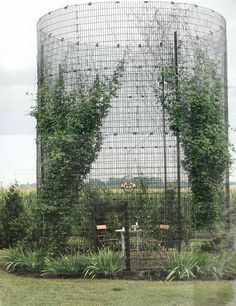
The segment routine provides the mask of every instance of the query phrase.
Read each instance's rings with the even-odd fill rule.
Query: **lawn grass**
[[[6,273],[0,270],[0,306],[52,306],[68,305],[73,306],[101,306],[105,305],[114,306],[156,306],[176,305],[187,306],[216,306],[225,305],[232,300],[233,296],[232,281],[197,281],[175,282],[138,281],[116,280],[103,280],[71,279],[44,279],[18,276]]]

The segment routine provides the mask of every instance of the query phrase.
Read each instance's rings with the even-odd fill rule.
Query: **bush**
[[[91,257],[89,261],[89,265],[87,267],[85,271],[85,277],[88,277],[87,276],[92,278],[97,277],[107,277],[109,278],[114,276],[114,274],[120,270],[122,265],[122,257],[120,253],[112,251],[108,249],[104,249],[99,251],[97,254],[91,254]]]
[[[82,253],[83,254],[89,252],[94,246],[94,242],[91,240],[85,237],[70,237],[66,245],[66,248],[64,254],[69,255],[73,255],[78,253]]]
[[[59,276],[75,277],[82,276],[84,271],[88,265],[89,264],[89,260],[87,256],[79,255],[81,254],[77,254],[73,256],[62,256],[58,258],[54,259],[45,258],[45,265],[41,275],[44,276],[54,277]]]
[[[10,186],[9,190],[5,194],[3,203],[0,208],[0,247],[7,247],[16,245],[20,241],[28,236],[29,232],[29,228],[31,228],[31,221],[28,215],[22,202],[22,198],[19,191],[16,188],[16,183],[15,185]]]
[[[12,248],[6,249],[1,252],[0,259],[0,263],[4,270],[8,272],[19,272],[23,273],[26,272],[37,273],[41,272],[42,269],[44,264],[44,255],[41,250],[24,250],[20,247],[16,248]]]
[[[209,239],[192,239],[189,244],[192,251],[196,252],[195,253],[199,252],[200,253],[210,253],[214,251],[213,248],[212,241]]]

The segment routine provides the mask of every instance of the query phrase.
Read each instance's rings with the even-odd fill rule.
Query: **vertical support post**
[[[179,131],[177,131],[176,141],[177,151],[177,157],[176,155],[177,161],[177,204],[178,224],[178,244],[177,246],[178,248],[179,253],[181,249],[182,232],[181,207],[181,186],[180,165],[180,142]],[[174,35],[174,58],[175,78],[175,89],[176,103],[180,103],[179,91],[179,87],[178,66],[178,46],[177,37],[177,33],[175,30]]]
[[[36,131],[36,153],[37,151],[36,158],[36,177],[37,183],[36,181],[37,195],[37,205],[39,205],[39,192],[40,186],[42,182],[43,176],[43,168],[44,158],[42,141],[41,136],[38,129],[38,124],[37,122]],[[44,83],[44,46],[45,45],[41,44],[38,56],[38,79],[37,83],[38,93],[40,93],[40,91]],[[39,218],[37,228],[38,236],[38,240],[41,240],[42,243],[44,243],[45,233],[45,223],[44,214],[41,210],[41,215],[40,213]],[[37,106],[39,110],[42,106],[42,102],[40,97],[38,94],[37,101]]]
[[[126,265],[126,269],[129,270],[130,270],[130,241],[129,224],[129,211],[128,202],[125,202],[124,205],[124,212],[125,230],[125,247]]]
[[[162,68],[162,124],[163,136],[164,162],[164,200],[164,221],[165,223],[166,215],[166,211],[167,189],[167,163],[166,144],[166,129],[165,114],[164,101],[165,97],[164,78],[164,72]]]
[[[225,44],[224,63],[224,117],[226,125],[226,131],[227,143],[229,143],[228,126],[228,121],[229,123],[228,116],[228,87],[227,68],[227,43],[226,32],[225,34]],[[229,209],[230,207],[230,192],[229,173],[229,165],[226,172],[225,183],[225,190],[226,194],[225,199],[225,205],[226,209]]]
[[[40,185],[42,180],[43,170],[43,152],[41,138],[38,129],[38,125],[36,128],[36,136],[37,142],[36,140],[37,152],[36,170],[37,186],[37,193],[38,195]],[[38,93],[39,93],[43,85],[44,81],[44,46],[43,43],[40,47],[40,50],[38,56],[38,83],[37,81]],[[41,104],[41,100],[38,96],[37,100],[37,104],[38,108],[40,108],[42,103]]]
[[[97,232],[97,228],[96,213],[96,204],[94,205],[92,204],[91,210],[92,218],[92,222],[94,229],[94,243],[96,251],[98,251],[99,247],[99,242]]]
[[[228,124],[229,121],[228,116],[228,86],[227,67],[227,35],[225,30],[225,43],[224,62],[224,116],[226,127],[226,131],[225,131],[227,139],[227,146],[229,143]],[[228,165],[225,176],[225,208],[227,212],[225,230],[228,233],[230,230],[230,215],[229,211],[230,207],[230,182],[229,178],[230,174],[229,169],[229,165]],[[228,247],[232,247],[232,241],[229,241],[228,246]]]

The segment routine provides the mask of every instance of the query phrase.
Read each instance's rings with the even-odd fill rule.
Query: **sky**
[[[20,183],[34,183],[36,180],[36,164],[35,121],[29,114],[31,107],[35,105],[35,97],[37,90],[37,78],[36,67],[37,47],[36,24],[39,18],[50,11],[69,5],[87,2],[56,0],[0,0],[1,5],[0,18],[0,145],[0,186],[7,186],[16,180]],[[228,54],[228,70],[229,104],[230,136],[231,143],[236,146],[236,102],[236,63],[236,20],[235,16],[236,8],[236,0],[183,0],[183,2],[195,4],[210,8],[220,13],[225,17],[227,24]],[[231,180],[236,182],[236,162],[234,162],[231,171]],[[232,158],[236,158],[235,152]]]

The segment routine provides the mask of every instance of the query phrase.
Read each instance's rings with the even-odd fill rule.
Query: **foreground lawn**
[[[233,297],[232,281],[212,281],[174,282],[170,283],[151,281],[102,280],[68,279],[42,279],[17,276],[6,273],[0,270],[0,306],[11,306],[15,305],[20,306],[46,306],[53,305],[57,306],[61,305],[98,306],[108,305],[125,306],[151,306],[156,305],[160,306],[173,305],[189,306],[193,305],[206,306],[216,306],[225,305],[231,301]]]

